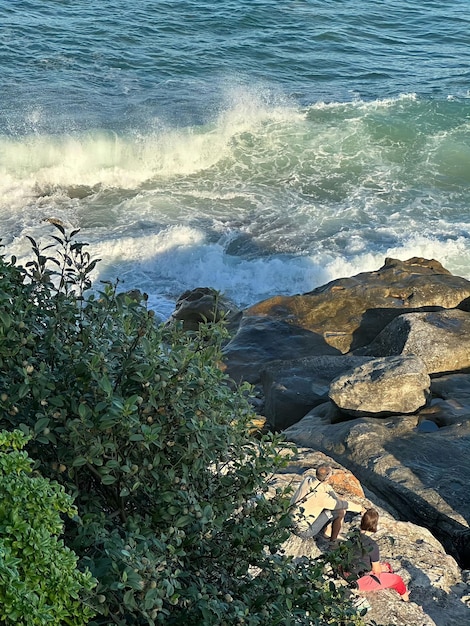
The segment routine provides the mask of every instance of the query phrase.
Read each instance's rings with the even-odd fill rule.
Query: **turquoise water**
[[[275,294],[304,292],[337,277],[380,267],[387,256],[437,258],[451,271],[470,279],[470,23],[467,0],[450,3],[378,0],[293,0],[281,3],[258,0],[181,1],[111,0],[103,4],[84,0],[0,1],[0,235],[9,252],[25,259],[29,234],[48,244],[52,228],[45,220],[52,217],[81,230],[80,236],[101,259],[94,280],[120,278],[122,288],[138,287],[148,292],[151,305],[164,317],[172,311],[174,301],[185,289],[212,285],[245,306]]]

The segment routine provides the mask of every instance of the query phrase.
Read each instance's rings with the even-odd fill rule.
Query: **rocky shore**
[[[370,608],[365,617],[366,623],[374,623],[384,626],[463,626],[470,623],[470,571],[461,569],[453,557],[447,554],[440,543],[429,530],[410,522],[400,521],[389,512],[388,504],[360,484],[353,474],[322,453],[299,447],[297,457],[287,468],[283,474],[276,476],[276,484],[297,486],[301,478],[301,472],[325,462],[333,465],[334,471],[332,479],[336,492],[346,499],[360,503],[365,507],[375,507],[380,513],[379,529],[375,536],[380,548],[382,559],[390,563],[394,571],[402,576],[410,591],[410,602],[404,603],[395,591],[391,590],[362,594],[368,600]],[[284,546],[285,553],[301,559],[304,555],[318,557],[327,550],[320,540],[302,540],[293,534]],[[343,529],[344,533],[358,527],[360,516],[347,513]]]
[[[197,289],[181,296],[172,317],[182,320],[187,328],[195,327],[202,319],[210,320],[225,315],[232,335],[224,349],[224,368],[235,383],[250,381],[256,392],[256,409],[270,430],[280,431],[300,449],[297,462],[280,480],[300,480],[299,469],[317,465],[317,455],[326,455],[339,472],[349,472],[358,480],[367,500],[382,512],[381,548],[409,584],[412,601],[407,605],[388,592],[376,593],[368,617],[382,624],[454,626],[470,623],[468,572],[470,565],[470,499],[467,492],[470,479],[470,281],[451,274],[438,261],[416,258],[403,261],[388,258],[380,269],[333,281],[306,294],[274,297],[240,312],[212,289]],[[298,556],[318,548],[294,537],[286,548]]]

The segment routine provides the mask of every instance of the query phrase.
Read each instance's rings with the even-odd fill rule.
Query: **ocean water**
[[[470,279],[470,18],[468,0],[439,1],[431,0],[198,0],[109,0],[104,4],[89,0],[0,0],[0,235],[7,255],[14,254],[22,261],[29,257],[28,234],[47,246],[54,231],[47,219],[54,218],[79,231],[79,239],[88,242],[91,255],[102,259],[92,277],[95,281],[120,279],[120,289],[140,288],[148,293],[150,305],[164,318],[172,312],[176,298],[185,290],[204,285],[218,289],[244,307],[276,294],[304,293],[334,278],[379,268],[388,256],[404,259],[415,256],[438,259],[450,271]]]

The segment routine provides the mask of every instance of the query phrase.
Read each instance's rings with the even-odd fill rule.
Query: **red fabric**
[[[381,572],[383,573],[373,575],[368,574],[362,577],[357,580],[358,589],[365,592],[391,588],[396,590],[400,595],[404,595],[408,591],[403,580],[399,575],[387,572]]]

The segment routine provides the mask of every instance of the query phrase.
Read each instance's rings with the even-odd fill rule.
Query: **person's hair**
[[[330,477],[332,473],[332,469],[330,465],[323,464],[318,467],[316,471],[316,477],[320,482],[324,482],[326,480]]]
[[[362,517],[360,525],[361,530],[375,533],[377,530],[379,515],[378,510],[371,508],[366,510]]]

